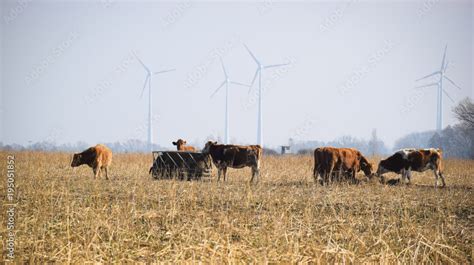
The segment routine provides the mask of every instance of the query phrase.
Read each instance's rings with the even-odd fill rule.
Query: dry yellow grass
[[[16,152],[16,194],[18,201],[16,208],[16,262],[119,262],[136,261],[149,262],[168,261],[173,262],[190,260],[217,263],[241,261],[246,262],[301,262],[332,263],[336,262],[419,263],[423,262],[472,264],[472,238],[474,223],[474,161],[446,160],[447,189],[433,189],[434,179],[432,172],[414,174],[411,186],[384,186],[375,181],[356,185],[340,183],[327,187],[315,186],[312,176],[312,158],[303,156],[285,157],[265,157],[259,185],[248,185],[250,170],[229,170],[229,182],[192,181],[154,180],[148,175],[152,155],[132,154],[116,154],[110,170],[111,180],[93,179],[91,169],[85,166],[75,169],[69,167],[71,157],[67,154],[56,153]],[[5,235],[6,197],[2,196],[2,217],[1,234]],[[7,153],[1,152],[1,157],[4,162]],[[6,184],[2,179],[2,195]],[[3,165],[2,176],[7,175]],[[3,244],[3,258],[6,252]]]

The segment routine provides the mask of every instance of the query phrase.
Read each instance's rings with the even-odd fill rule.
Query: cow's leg
[[[256,169],[255,166],[253,166],[251,167],[252,173],[252,177],[251,175],[250,183],[253,183],[255,177],[255,173]]]
[[[401,181],[404,185],[406,182],[405,177],[406,179],[406,173],[405,169],[402,169],[400,173],[401,173]]]
[[[327,175],[328,180],[327,183],[330,184],[332,183],[333,167],[330,167],[330,168]]]
[[[227,167],[225,167],[222,169],[223,173],[224,183],[226,181],[226,177]]]
[[[255,175],[256,175],[256,179],[257,183],[259,182],[260,178],[260,165],[258,164],[256,168]]]
[[[100,168],[96,167],[93,167],[94,179],[96,179],[99,175]]]
[[[436,171],[437,170],[433,170],[435,177],[435,188],[437,188],[438,184],[438,179],[439,177]]]
[[[318,172],[319,174],[318,178],[319,182],[320,185],[323,186],[324,186],[324,184],[326,180],[327,172],[324,170],[320,170],[322,171]]]
[[[433,169],[433,172],[435,176],[435,188],[437,188],[438,187],[439,177],[441,177],[441,181],[443,184],[442,188],[446,187],[446,182],[444,178],[443,173],[441,173],[441,170],[437,169]]]
[[[108,175],[108,168],[106,167],[104,167],[105,174],[106,180],[109,180]]]
[[[412,173],[410,172],[413,172],[409,169],[406,173],[406,174],[408,181],[407,185],[410,185],[411,183],[411,179]]]
[[[441,178],[442,182],[442,187],[444,188],[446,186],[445,179],[444,175],[442,174],[441,170],[438,170],[438,174]]]
[[[357,183],[356,178],[356,171],[354,167],[351,172],[351,180],[352,184],[356,184]]]
[[[221,181],[220,180],[221,174],[221,167],[218,166],[217,169],[218,173],[218,177],[217,182]]]
[[[255,177],[256,181],[257,183],[259,179],[259,170],[258,165],[253,165],[251,169],[252,169],[252,176],[250,182],[252,183],[254,180]]]

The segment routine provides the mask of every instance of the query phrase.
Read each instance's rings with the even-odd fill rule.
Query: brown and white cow
[[[188,143],[185,140],[179,139],[175,142],[172,142],[172,144],[177,146],[177,150],[180,151],[186,151],[195,152],[197,151],[195,147],[185,145]]]
[[[99,177],[102,169],[105,171],[105,178],[108,179],[108,168],[112,161],[112,153],[110,149],[104,145],[98,143],[97,145],[89,148],[83,152],[74,154],[72,160],[71,167],[75,167],[86,164],[93,169],[94,177],[95,178]]]
[[[218,170],[218,182],[222,173],[225,182],[226,178],[227,167],[236,168],[251,167],[252,171],[252,177],[250,181],[251,183],[255,177],[259,178],[261,158],[262,158],[262,149],[260,145],[251,145],[247,146],[216,144],[218,142],[208,141],[202,151],[203,154],[209,154],[211,157],[214,164]]]
[[[372,165],[357,149],[349,148],[322,147],[320,148],[316,148],[314,152],[314,167],[313,174],[315,181],[319,180],[320,184],[331,182],[332,177],[340,178],[342,175],[349,176],[352,181],[355,182],[356,173],[362,170],[369,180],[373,175],[372,170]]]
[[[412,148],[408,149],[402,149],[386,159],[380,161],[377,171],[377,175],[383,180],[383,174],[389,172],[397,173],[402,175],[402,181],[405,182],[407,177],[409,185],[411,178],[411,171],[422,172],[428,170],[433,170],[435,177],[435,187],[437,187],[439,177],[441,177],[442,183],[442,187],[445,187],[445,179],[442,173],[442,153],[441,149],[436,149],[432,148],[428,149],[414,149]]]

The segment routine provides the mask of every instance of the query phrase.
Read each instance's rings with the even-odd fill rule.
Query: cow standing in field
[[[383,180],[383,173],[392,172],[402,175],[402,181],[406,183],[406,177],[409,185],[411,178],[411,171],[421,172],[432,169],[435,176],[435,187],[437,187],[439,177],[441,177],[442,183],[442,187],[446,186],[444,177],[442,173],[442,153],[441,149],[436,149],[432,148],[428,149],[414,149],[412,148],[408,149],[402,149],[386,159],[380,161],[376,175]]]
[[[356,181],[355,176],[361,169],[369,180],[373,176],[372,169],[372,165],[357,149],[349,148],[321,147],[323,148],[316,148],[314,152],[314,169],[313,174],[315,181],[319,180],[320,184],[329,183],[332,177],[339,179],[344,175],[345,176],[349,175],[350,179],[354,182]]]
[[[76,167],[85,164],[93,169],[94,177],[95,178],[99,177],[102,169],[105,171],[105,177],[108,181],[108,168],[112,161],[112,154],[111,150],[104,145],[98,144],[97,146],[91,147],[84,151],[80,153],[74,154],[72,160],[71,167]]]
[[[214,164],[218,170],[218,180],[219,182],[222,172],[223,176],[225,182],[226,178],[227,167],[236,168],[251,167],[252,171],[252,177],[250,182],[254,182],[253,181],[256,176],[258,181],[260,170],[260,166],[262,154],[262,149],[260,145],[241,146],[237,145],[229,145],[217,144],[217,142],[208,141],[202,151],[203,154],[209,154],[211,157]]]
[[[197,151],[195,147],[185,145],[188,143],[185,140],[179,139],[175,142],[172,142],[173,145],[177,146],[177,150],[180,151],[186,151],[195,152]]]

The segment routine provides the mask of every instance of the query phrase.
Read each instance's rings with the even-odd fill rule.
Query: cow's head
[[[378,165],[377,171],[376,171],[375,175],[379,178],[382,183],[384,182],[384,179],[383,174],[387,173],[388,172],[390,171],[388,170],[384,167],[385,163],[385,161],[383,160],[381,160]]]
[[[177,146],[178,149],[182,146],[186,144],[187,142],[185,140],[179,139],[175,142],[172,142],[173,145]]]
[[[373,166],[369,161],[364,158],[361,161],[360,165],[361,169],[364,173],[369,179],[373,177],[375,174],[373,172]]]
[[[208,141],[205,145],[203,149],[202,148],[202,153],[205,154],[209,154],[210,150],[210,149],[212,146],[217,144],[217,142],[215,141]]]
[[[82,165],[82,155],[80,154],[74,154],[73,157],[71,164],[71,167],[76,167]]]

